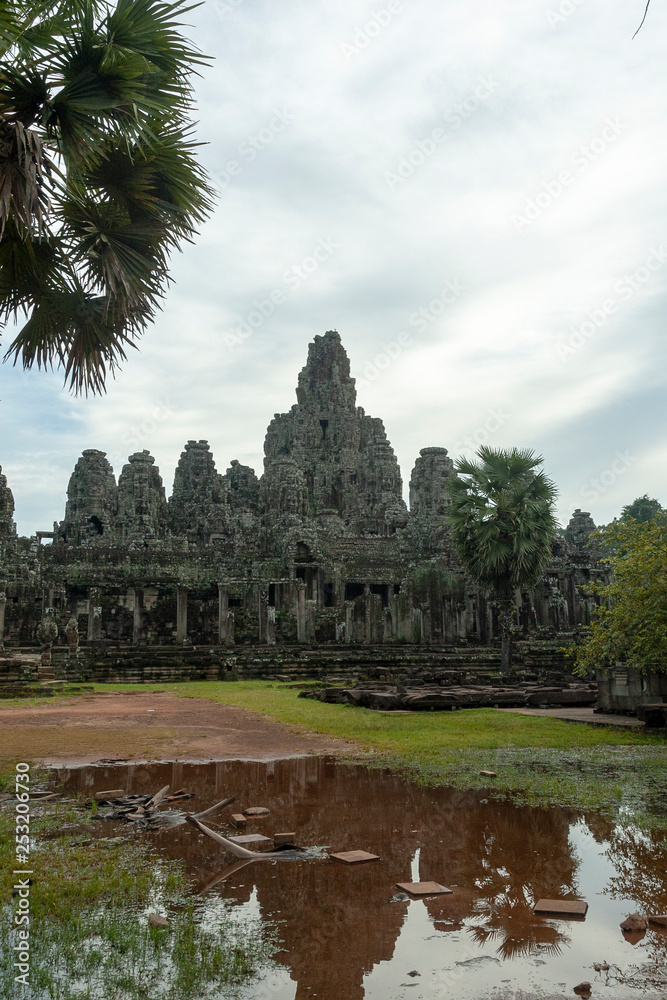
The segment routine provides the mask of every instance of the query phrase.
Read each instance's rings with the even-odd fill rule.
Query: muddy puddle
[[[485,799],[484,793],[422,788],[395,775],[316,756],[278,761],[96,766],[56,773],[66,788],[85,792],[124,787],[130,793],[153,792],[165,784],[196,794],[184,807],[200,811],[229,794],[238,801],[208,824],[222,834],[239,833],[227,825],[231,811],[252,806],[268,806],[270,816],[248,821],[247,833],[296,832],[299,845],[328,847],[335,851],[363,850],[379,855],[381,860],[349,867],[332,860],[266,860],[241,867],[187,823],[155,831],[135,831],[169,857],[184,859],[201,892],[203,912],[211,914],[224,899],[239,920],[258,916],[276,924],[283,947],[261,980],[252,982],[246,996],[272,1000],[409,1000],[454,997],[466,1000],[574,997],[572,988],[584,980],[591,981],[594,998],[666,997],[667,987],[658,985],[667,968],[667,933],[650,930],[637,940],[626,940],[618,925],[630,911],[667,913],[667,846],[663,835],[567,809],[518,807]],[[590,907],[584,920],[535,917],[531,904],[542,897],[586,899]],[[414,900],[399,893],[396,882],[433,880],[455,889],[451,895]],[[117,835],[120,824],[97,823],[98,835]],[[610,971],[594,971],[594,963],[610,965]]]

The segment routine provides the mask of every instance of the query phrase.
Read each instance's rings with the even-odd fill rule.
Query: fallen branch
[[[256,860],[266,858],[271,858],[284,857],[285,851],[275,852],[263,852],[259,853],[250,851],[231,841],[215,832],[203,824],[193,814],[186,814],[185,820],[192,825],[230,853],[241,859],[248,860]]]
[[[216,804],[203,811],[193,814],[196,818],[201,819],[212,815],[221,809],[231,804],[235,801],[235,797],[227,797]]]
[[[170,789],[170,785],[166,785],[161,789],[145,804],[144,808],[146,812],[154,811],[166,796]]]

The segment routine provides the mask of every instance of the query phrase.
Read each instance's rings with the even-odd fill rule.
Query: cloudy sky
[[[610,5],[606,0],[321,0],[207,0],[192,16],[191,36],[215,60],[198,84],[201,155],[219,190],[216,210],[196,242],[173,262],[173,284],[162,314],[101,399],[75,399],[62,389],[62,377],[0,367],[0,460],[14,492],[20,533],[29,534],[62,518],[68,476],[83,448],[105,449],[117,474],[131,451],[151,449],[170,493],[175,465],[185,440],[207,438],[221,472],[234,457],[261,470],[264,431],[272,415],[289,409],[310,339],[331,328],[340,331],[358,381],[358,404],[383,419],[407,483],[419,448],[441,444],[454,455],[471,454],[480,442],[535,448],[561,490],[559,514],[565,523],[576,506],[590,511],[599,524],[645,492],[667,503],[667,446],[665,314],[667,303],[667,2],[653,0],[646,24],[633,41],[645,0]]]

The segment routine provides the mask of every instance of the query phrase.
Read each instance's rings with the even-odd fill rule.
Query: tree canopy
[[[0,324],[24,314],[27,318],[5,356],[27,367],[62,367],[73,391],[103,391],[107,373],[113,370],[154,316],[169,282],[168,255],[192,237],[211,209],[213,195],[195,155],[192,120],[192,74],[208,60],[181,33],[181,19],[193,7],[180,0],[4,0],[0,12]]]
[[[611,578],[609,584],[595,583],[590,588],[605,601],[594,611],[593,620],[583,643],[576,650],[577,668],[580,673],[612,666],[619,660],[642,672],[667,670],[667,512],[663,511],[644,521],[630,519],[617,521],[600,533],[606,548],[612,553],[606,560],[611,570]]]
[[[449,519],[455,544],[463,566],[481,586],[490,589],[500,603],[500,617],[503,642],[503,670],[511,668],[509,642],[512,604],[514,591],[537,583],[551,555],[551,544],[558,526],[554,512],[557,489],[540,467],[544,459],[530,450],[521,449],[495,450],[483,445],[477,452],[478,462],[462,458],[455,465],[456,475],[448,479],[450,506]]]
[[[649,498],[647,494],[637,498],[630,504],[626,505],[622,508],[621,521],[627,521],[631,519],[637,522],[645,522],[653,518],[663,510],[662,506],[658,500],[654,498]]]

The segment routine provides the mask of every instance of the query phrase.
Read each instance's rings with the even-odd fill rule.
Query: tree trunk
[[[514,606],[512,598],[508,596],[502,596],[498,602],[498,618],[501,634],[501,674],[506,675],[512,673],[512,640],[511,629],[513,622],[513,618]]]

